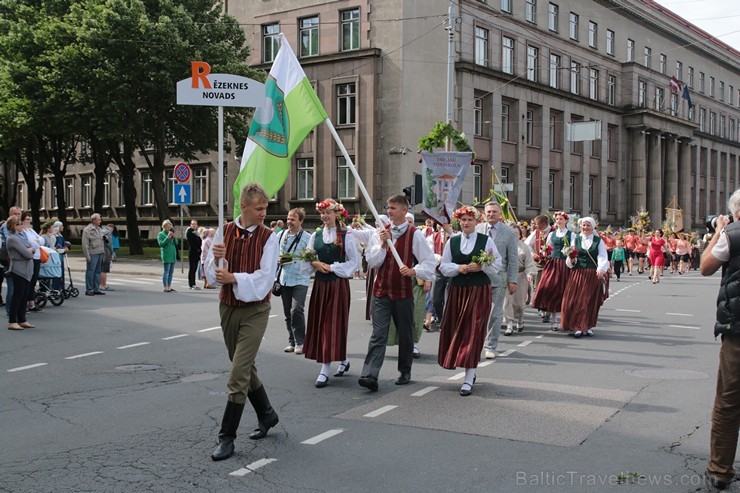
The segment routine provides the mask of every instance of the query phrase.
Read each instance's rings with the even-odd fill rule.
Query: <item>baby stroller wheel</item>
[[[65,299],[69,299],[71,296],[69,289],[62,289],[61,293],[62,295]]]
[[[61,291],[55,290],[53,290],[49,292],[48,297],[53,306],[60,306],[64,301],[64,297]]]
[[[71,297],[75,298],[79,296],[79,289],[72,287],[69,291]]]
[[[41,291],[37,291],[35,298],[35,306],[38,308],[43,308],[46,306],[47,302],[47,297],[46,293]]]

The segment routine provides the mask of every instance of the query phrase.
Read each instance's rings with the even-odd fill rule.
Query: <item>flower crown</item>
[[[344,208],[342,204],[332,199],[326,199],[316,204],[316,208],[317,212],[321,213],[325,210],[329,210],[334,211],[343,219],[349,219],[349,215],[348,211]]]
[[[569,216],[563,211],[558,211],[553,214],[553,218],[558,218],[559,216],[563,217],[566,221],[569,220]]]
[[[481,221],[483,216],[479,210],[472,206],[463,206],[455,211],[453,214],[453,218],[459,220],[466,215],[470,215],[474,217],[477,221]]]

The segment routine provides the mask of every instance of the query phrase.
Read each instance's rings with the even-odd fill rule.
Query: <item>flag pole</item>
[[[358,173],[356,168],[345,147],[338,135],[330,119],[326,119],[324,122],[328,128],[332,136],[340,149],[347,164],[354,176],[356,182],[377,224],[382,226],[383,224],[365,186]],[[393,256],[398,264],[399,268],[404,265],[390,237],[387,241],[387,243]]]

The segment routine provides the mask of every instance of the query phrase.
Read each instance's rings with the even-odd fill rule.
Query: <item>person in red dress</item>
[[[651,276],[653,284],[659,283],[662,269],[665,265],[665,259],[664,252],[670,254],[670,250],[666,241],[663,237],[663,231],[660,229],[655,229],[652,237],[650,241],[650,252]]]
[[[465,368],[465,379],[459,392],[463,396],[470,396],[475,379],[475,371],[478,365],[486,336],[492,300],[491,293],[491,278],[501,270],[502,261],[494,242],[488,235],[475,232],[475,227],[482,218],[482,214],[474,207],[464,206],[456,211],[452,216],[460,222],[462,234],[453,236],[445,246],[439,268],[443,275],[450,278],[449,296],[442,319],[438,353],[438,364],[446,369]],[[473,258],[485,252],[489,253],[495,258],[490,265],[484,265],[475,262]]]

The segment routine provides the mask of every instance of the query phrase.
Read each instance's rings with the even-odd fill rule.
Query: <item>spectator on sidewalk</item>
[[[113,239],[112,232],[112,224],[108,224],[105,228],[102,228],[104,247],[104,253],[101,268],[101,290],[106,291],[115,291],[114,289],[109,287],[107,281],[108,272],[110,274],[111,263],[114,257]]]
[[[91,215],[90,223],[83,229],[82,240],[82,249],[87,263],[85,277],[86,287],[85,294],[89,296],[106,294],[101,289],[100,285],[101,281],[101,272],[105,246],[104,245],[103,234],[101,227],[102,219],[100,213],[95,213]]]
[[[34,269],[32,257],[35,249],[23,232],[26,228],[30,228],[28,221],[20,221],[17,216],[11,216],[7,222],[7,245],[10,262],[10,274],[14,281],[15,295],[10,303],[9,321],[8,330],[21,330],[35,327],[26,321],[26,306],[24,294],[30,290],[29,282],[32,278]]]
[[[189,265],[188,276],[189,288],[192,290],[197,290],[201,289],[196,285],[196,273],[197,273],[202,251],[202,240],[198,233],[198,223],[196,219],[191,219],[190,226],[186,231],[186,237],[189,247]]]
[[[162,261],[164,269],[162,278],[163,282],[164,292],[176,292],[171,287],[177,255],[177,240],[173,226],[170,220],[165,220],[162,224],[162,230],[158,235],[158,243],[160,247]]]
[[[8,236],[10,233],[7,228],[7,220],[0,228],[0,236],[3,240],[3,248],[0,248],[0,264],[2,264],[4,272],[10,272],[10,262],[9,255],[5,246]],[[5,304],[6,306],[6,313],[9,317],[11,300],[13,293],[13,276],[7,276],[7,283],[5,303],[2,303],[2,299],[0,296],[0,305]],[[9,217],[16,217],[20,219],[22,212],[22,208],[14,206],[9,209]],[[2,285],[2,279],[0,279],[0,289]]]
[[[21,220],[26,226],[23,231],[34,250],[33,255],[33,262],[34,266],[33,271],[33,276],[30,281],[30,289],[27,296],[28,310],[36,312],[41,310],[35,305],[36,293],[35,287],[39,277],[41,261],[40,258],[40,250],[41,246],[45,246],[46,240],[33,229],[31,224],[32,218],[30,213],[23,213],[21,216]]]
[[[202,248],[201,259],[201,265],[203,269],[203,273],[204,289],[215,289],[216,287],[208,284],[207,276],[205,276],[205,267],[206,259],[213,243],[213,239],[215,235],[216,230],[212,228],[206,228],[203,234]]]

